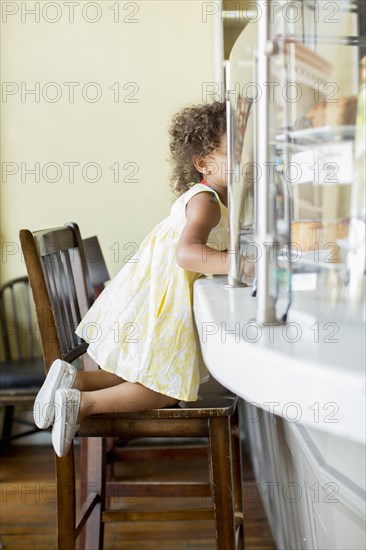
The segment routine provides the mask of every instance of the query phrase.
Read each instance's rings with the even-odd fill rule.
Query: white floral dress
[[[112,280],[86,314],[75,332],[89,344],[88,353],[102,369],[116,374],[127,381],[138,382],[155,391],[185,401],[196,401],[199,385],[209,377],[203,361],[192,309],[193,295],[193,283],[201,274],[185,270],[176,263],[176,250],[178,241],[186,222],[185,206],[196,193],[210,192],[215,194],[221,208],[221,220],[210,233],[207,245],[220,251],[228,248],[228,211],[216,192],[203,184],[194,184],[190,189],[178,198],[172,206],[170,215],[158,224],[145,238],[138,251]]]

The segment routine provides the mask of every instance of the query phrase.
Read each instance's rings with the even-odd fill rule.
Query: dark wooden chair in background
[[[91,283],[93,290],[94,299],[96,299],[105,288],[105,283],[109,281],[110,277],[97,235],[83,239],[83,245]]]
[[[41,347],[37,339],[38,338],[33,300],[27,275],[10,280],[0,287],[0,324],[2,351],[0,359],[0,406],[4,409],[0,442],[0,453],[5,451],[10,446],[11,442],[22,437],[31,435],[39,431],[31,418],[32,404],[45,378],[45,373]],[[105,284],[110,278],[97,236],[93,236],[82,240],[95,299],[104,289]],[[14,424],[26,426],[27,430],[14,433]]]
[[[85,465],[82,469],[81,492],[82,502],[77,516],[75,489],[75,467],[73,445],[66,457],[56,459],[58,522],[58,548],[68,550],[75,548],[76,539],[81,535],[81,548],[103,548],[103,524],[115,521],[154,521],[215,519],[217,548],[221,550],[244,549],[240,448],[238,438],[237,397],[213,381],[201,386],[199,401],[192,403],[179,403],[176,407],[144,411],[94,415],[89,417],[81,424],[78,435],[85,439],[84,452]],[[79,230],[76,224],[69,223],[64,227],[32,233],[24,229],[19,234],[38,316],[46,372],[57,357],[70,362],[85,356],[84,368],[99,368],[85,353],[88,345],[76,336],[74,329],[93,301],[93,292]],[[115,481],[106,477],[106,438],[137,438],[141,437],[208,438],[207,454],[210,482],[168,482],[164,483]],[[108,508],[109,496],[127,497],[157,496],[169,498],[173,495],[198,497],[202,500],[211,497],[213,506],[172,510],[169,506],[156,510],[147,505],[146,509]]]
[[[44,364],[42,359],[40,345],[37,346],[37,330],[33,302],[27,276],[23,276],[7,282],[0,289],[0,322],[2,353],[0,364],[0,405],[3,409],[3,416],[2,431],[0,443],[0,452],[5,452],[15,439],[33,434],[39,430],[33,422],[32,413],[32,405],[35,397],[45,378]],[[13,429],[15,423],[20,426],[27,426],[25,430],[15,433]]]

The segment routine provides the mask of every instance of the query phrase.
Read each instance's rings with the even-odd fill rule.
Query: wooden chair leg
[[[209,451],[210,473],[213,486],[213,496],[215,513],[216,541],[218,550],[234,550],[235,546],[234,505],[233,496],[233,486],[231,466],[231,452],[230,417],[213,417],[209,419]]]
[[[88,519],[84,528],[80,536],[80,542],[79,546],[80,550],[88,550],[92,548],[96,550],[100,550],[103,548],[104,532],[104,525],[102,521],[102,512],[105,507],[105,487],[106,465],[106,438],[81,438],[81,445],[80,468],[80,495],[81,503],[83,503],[90,493],[97,493],[100,497]]]
[[[57,546],[58,550],[75,550],[75,545],[76,506],[75,485],[75,476],[74,453],[73,445],[72,444],[69,453],[63,458],[56,457],[57,494]]]
[[[233,474],[234,492],[234,505],[236,524],[235,534],[236,538],[235,545],[235,550],[245,550],[244,527],[243,498],[242,473],[241,448],[240,445],[240,431],[238,413],[238,409],[236,409],[235,413],[232,417],[231,422],[232,434],[231,432]]]

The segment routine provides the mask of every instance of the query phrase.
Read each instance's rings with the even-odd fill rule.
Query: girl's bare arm
[[[220,207],[215,197],[213,197],[211,192],[200,192],[191,198],[186,207],[186,214],[187,222],[179,240],[176,255],[178,265],[184,269],[199,273],[222,274],[227,274],[229,267],[229,258],[227,252],[216,250],[206,245],[211,230],[219,223],[221,214]]]

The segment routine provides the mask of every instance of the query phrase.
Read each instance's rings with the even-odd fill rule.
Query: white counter
[[[209,371],[222,384],[247,401],[267,411],[281,416],[289,421],[317,429],[361,443],[365,443],[365,324],[359,311],[352,311],[343,303],[332,304],[322,300],[312,291],[296,291],[286,325],[272,326],[259,326],[255,321],[255,299],[251,295],[251,288],[225,288],[227,276],[216,276],[212,278],[199,278],[194,285],[194,312],[204,359]]]
[[[312,290],[295,292],[287,323],[276,327],[260,326],[255,322],[255,301],[249,288],[224,288],[227,277],[199,278],[194,285],[194,312],[204,359],[212,376],[243,399],[240,403],[240,417],[243,424],[246,444],[256,476],[256,488],[264,505],[277,548],[284,550],[364,550],[366,544],[365,535],[365,320],[365,310],[352,310],[342,301],[333,302],[331,289],[326,299]]]

